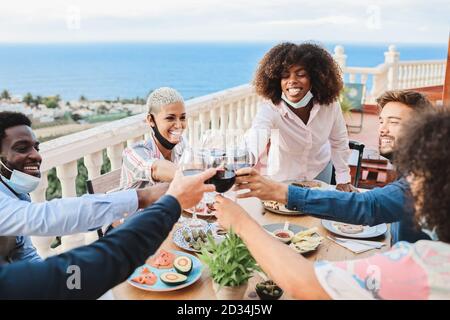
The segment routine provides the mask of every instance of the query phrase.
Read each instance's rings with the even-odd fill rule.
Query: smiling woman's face
[[[181,102],[177,102],[162,107],[160,112],[153,114],[158,129],[163,137],[172,143],[176,144],[180,142],[182,134],[186,127],[186,113],[184,104]],[[150,115],[146,118],[152,128],[154,125],[153,121]]]
[[[311,83],[309,75],[302,65],[292,65],[289,69],[282,72],[281,79],[281,90],[290,101],[296,103],[300,101],[306,94],[311,88]]]

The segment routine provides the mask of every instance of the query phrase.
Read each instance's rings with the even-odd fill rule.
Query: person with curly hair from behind
[[[350,170],[348,164],[349,151],[347,131],[338,99],[343,86],[340,68],[329,53],[321,46],[311,43],[296,44],[292,43],[281,43],[268,51],[260,62],[254,80],[254,84],[257,94],[267,100],[258,106],[258,111],[251,128],[246,135],[247,143],[259,162],[260,169],[267,160],[267,175],[276,180],[309,180],[318,179],[327,183],[331,182],[333,164],[336,170],[337,191],[358,191],[351,184]]]
[[[407,203],[415,208],[416,227],[425,231],[432,236],[430,240],[420,240],[414,243],[403,241],[396,243],[390,250],[362,259],[337,262],[318,261],[314,262],[305,258],[269,234],[237,204],[229,199],[217,196],[215,205],[218,222],[226,229],[232,228],[242,239],[264,272],[291,297],[301,299],[450,299],[450,135],[450,106],[427,108],[405,123],[394,154],[394,161],[400,174],[409,181],[412,200]]]

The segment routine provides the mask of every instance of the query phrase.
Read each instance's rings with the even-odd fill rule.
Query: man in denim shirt
[[[238,177],[236,181],[237,190],[249,188],[249,192],[237,196],[243,198],[255,196],[263,200],[273,200],[286,204],[288,209],[302,211],[321,218],[354,224],[375,225],[382,223],[392,223],[391,230],[392,242],[404,241],[415,242],[421,239],[431,239],[428,235],[415,227],[413,221],[414,211],[413,206],[408,199],[409,185],[404,179],[400,179],[382,188],[378,188],[362,193],[349,193],[337,191],[327,191],[306,189],[273,181],[262,176],[255,170],[248,167],[237,172]],[[377,99],[377,103],[381,107],[379,133],[379,148],[380,154],[392,161],[396,140],[400,135],[402,122],[408,121],[414,112],[431,106],[430,102],[426,97],[419,93],[411,91],[388,91]]]

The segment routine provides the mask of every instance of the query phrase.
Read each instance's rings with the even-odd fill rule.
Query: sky
[[[450,0],[399,0],[377,1],[339,0],[331,1],[309,0],[168,0],[161,1],[149,0],[0,0],[0,43],[21,42],[138,42],[142,41],[169,42],[214,42],[233,41],[256,42],[317,40],[326,42],[423,43],[447,43],[450,30]]]

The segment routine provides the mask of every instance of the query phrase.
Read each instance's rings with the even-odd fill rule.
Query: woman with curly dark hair
[[[310,43],[297,44],[291,43],[282,43],[269,50],[260,62],[255,76],[254,83],[257,94],[268,100],[259,106],[258,112],[247,135],[248,144],[261,164],[267,161],[267,174],[276,180],[300,179],[305,180],[319,179],[331,183],[331,161],[336,169],[337,190],[355,191],[351,184],[350,172],[347,162],[350,152],[346,127],[338,100],[343,84],[339,67],[330,54],[321,46]]]
[[[419,113],[404,129],[403,137],[399,137],[399,142],[395,152],[395,162],[397,169],[410,183],[412,197],[415,201],[415,216],[417,224],[430,235],[431,239],[444,241],[450,244],[450,116],[450,106],[446,107],[438,107],[426,112]]]
[[[270,235],[237,204],[229,199],[217,196],[215,207],[219,224],[227,229],[232,228],[242,239],[262,269],[272,279],[291,297],[300,299],[450,299],[450,107],[428,108],[403,124],[401,137],[394,153],[394,162],[401,173],[410,182],[412,199],[409,204],[415,208],[417,228],[428,232],[433,240],[420,240],[414,243],[399,241],[389,250],[366,258],[339,262],[313,261],[306,259],[290,248]]]

